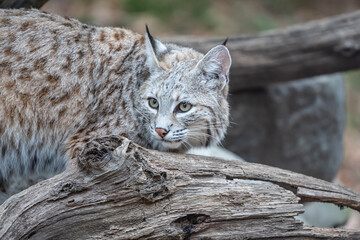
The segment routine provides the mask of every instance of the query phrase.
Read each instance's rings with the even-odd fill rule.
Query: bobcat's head
[[[192,147],[206,146],[219,143],[224,137],[228,125],[229,109],[227,100],[229,76],[229,70],[231,63],[231,58],[228,49],[223,45],[219,45],[213,48],[205,55],[190,48],[182,47],[172,44],[164,44],[158,40],[153,38],[147,29],[146,40],[147,65],[150,73],[149,79],[144,82],[140,89],[141,105],[141,110],[146,121],[149,140],[153,148],[163,151],[185,152]]]

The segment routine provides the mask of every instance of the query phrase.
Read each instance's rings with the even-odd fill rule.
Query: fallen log
[[[288,171],[262,165],[201,156],[166,153],[145,149],[124,138],[109,136],[95,139],[87,144],[78,159],[74,159],[65,172],[35,185],[9,198],[0,208],[0,239],[190,239],[250,239],[285,238],[312,239],[316,238],[337,239],[349,239],[360,238],[360,231],[306,227],[293,217],[303,212],[303,206],[300,200],[330,202],[360,210],[360,195],[343,187],[310,177]]]

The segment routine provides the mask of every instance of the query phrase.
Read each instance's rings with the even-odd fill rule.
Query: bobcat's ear
[[[222,90],[229,81],[229,72],[231,64],[231,57],[229,51],[226,46],[222,45],[218,45],[210,50],[199,62],[197,65],[197,69],[201,71],[205,75],[207,79],[207,83],[214,87],[220,87]]]
[[[159,61],[159,60],[162,56],[164,54],[167,52],[167,47],[157,39],[153,38],[149,31],[147,24],[146,27],[146,36],[145,34],[146,41],[146,45],[147,63],[150,70],[155,70],[160,68]]]

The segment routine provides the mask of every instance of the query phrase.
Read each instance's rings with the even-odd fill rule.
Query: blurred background
[[[42,8],[42,10],[79,19],[82,22],[99,26],[110,26],[127,28],[144,34],[146,22],[150,27],[152,34],[157,37],[188,35],[197,36],[218,36],[229,37],[242,34],[250,34],[289,26],[353,11],[360,10],[360,1],[356,0],[244,0],[224,0],[220,1],[210,0],[111,0],[104,1],[87,0],[50,0]],[[342,162],[336,177],[347,187],[360,193],[360,71],[343,72],[346,101],[346,125],[344,137],[344,150]]]

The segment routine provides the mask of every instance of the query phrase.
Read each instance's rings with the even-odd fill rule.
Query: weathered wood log
[[[40,8],[49,0],[0,0],[0,8],[4,8],[4,9],[8,8],[8,9],[12,8],[16,9],[21,8]]]
[[[360,11],[352,13],[341,15],[334,17],[293,26],[280,30],[270,31],[253,35],[247,35],[230,37],[227,44],[230,50],[233,61],[231,71],[231,84],[230,91],[234,92],[246,88],[257,87],[291,80],[344,71],[360,68]],[[206,51],[215,45],[220,44],[224,41],[224,38],[207,38],[180,37],[165,39],[173,42],[192,47],[199,50]]]
[[[87,144],[79,158],[71,164],[65,172],[52,178],[39,183],[8,199],[0,208],[0,239],[190,239],[248,239],[281,238],[304,239],[324,238],[329,239],[349,239],[360,238],[360,231],[305,227],[293,217],[304,211],[300,199],[305,200],[330,202],[360,210],[360,195],[344,188],[324,181],[287,171],[262,165],[205,157],[158,152],[142,148],[124,138],[110,136],[93,140]]]

